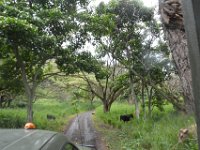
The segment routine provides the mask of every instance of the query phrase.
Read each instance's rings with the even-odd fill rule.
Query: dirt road
[[[98,134],[95,130],[93,126],[91,118],[92,116],[92,112],[88,112],[80,114],[79,114],[72,122],[65,133],[66,136],[73,142],[77,144],[84,145],[88,146],[89,147],[93,149],[91,150],[104,150],[106,149],[104,145],[100,143],[102,143]]]

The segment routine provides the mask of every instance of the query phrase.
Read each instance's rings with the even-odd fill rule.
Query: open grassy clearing
[[[134,118],[131,122],[125,123],[119,120],[119,116],[122,114],[128,114],[134,112],[133,107],[127,104],[123,104],[115,103],[112,107],[110,113],[104,114],[102,111],[103,107],[98,107],[95,114],[94,121],[97,128],[102,134],[104,139],[105,139],[110,150],[131,150],[135,149],[140,150],[197,150],[197,143],[196,139],[192,139],[183,144],[184,143],[178,143],[178,133],[180,129],[188,126],[194,123],[194,118],[190,116],[186,116],[182,114],[176,113],[171,106],[166,106],[164,112],[160,112],[156,109],[153,113],[152,119],[147,119],[141,118],[139,121]]]
[[[37,99],[33,104],[33,121],[39,129],[44,129],[62,132],[69,120],[73,117],[78,113],[91,110],[95,108],[96,106],[100,105],[100,101],[95,101],[93,104],[87,99],[81,97],[77,97],[73,94],[79,90],[71,85],[75,84],[78,85],[83,82],[72,77],[67,79],[57,78],[52,78],[43,82],[39,87],[36,95]],[[26,97],[23,95],[19,95],[11,104],[13,108],[0,109],[0,128],[23,128],[26,122],[27,108],[19,108],[17,104],[22,104],[26,105]],[[47,114],[52,115],[57,119],[47,120]]]
[[[79,112],[87,111],[93,109],[94,106],[91,106],[89,102],[82,101],[78,101],[78,100],[74,102],[68,101],[61,101],[53,99],[40,99],[35,102],[33,106],[34,114],[34,119],[33,121],[36,125],[38,129],[43,129],[57,131],[62,132],[64,129],[69,120],[77,114],[75,113],[81,113]],[[0,128],[23,128],[26,122],[26,108],[10,108],[8,109],[0,109],[0,119],[1,117],[0,124]],[[54,120],[48,120],[47,118],[47,114],[49,114],[54,116],[57,118]]]

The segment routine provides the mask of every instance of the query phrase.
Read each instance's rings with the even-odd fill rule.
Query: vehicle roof
[[[47,143],[50,141],[54,141],[58,138],[59,139],[62,139],[58,137],[64,136],[62,134],[55,132],[51,131],[39,130],[34,130],[16,129],[0,129],[0,149],[3,150],[40,150],[44,150],[48,148]],[[64,141],[59,141],[62,142],[67,142],[67,140],[65,137]]]

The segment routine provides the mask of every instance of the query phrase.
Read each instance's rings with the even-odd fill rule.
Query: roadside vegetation
[[[197,139],[190,138],[188,141],[183,143],[178,141],[178,136],[180,128],[186,128],[195,122],[193,117],[182,114],[174,110],[171,105],[166,105],[164,111],[154,110],[151,118],[145,118],[141,117],[138,121],[135,116],[131,121],[125,123],[122,121],[120,121],[120,115],[125,114],[129,114],[134,112],[134,108],[128,104],[115,103],[113,104],[109,113],[103,114],[102,107],[98,107],[95,114],[94,119],[94,123],[96,127],[102,134],[103,138],[106,142],[109,150],[130,150],[134,149],[141,150],[187,150],[198,150],[197,143]]]
[[[71,119],[76,116],[77,113],[80,113],[84,111],[88,111],[91,110],[90,103],[84,102],[79,102],[79,101],[75,104],[70,101],[64,101],[62,102],[58,100],[54,99],[40,99],[35,102],[33,106],[34,110],[34,119],[33,121],[37,128],[38,129],[43,129],[55,131],[63,132],[67,124],[70,120]],[[0,109],[0,128],[23,128],[26,122],[26,117],[27,113],[26,112],[26,108],[8,108],[6,109]],[[50,118],[50,119],[47,118],[47,114],[48,114],[55,117],[55,119]]]

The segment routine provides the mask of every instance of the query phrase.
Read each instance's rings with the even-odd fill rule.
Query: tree
[[[141,95],[143,111],[145,115],[145,104],[148,104],[148,111],[149,116],[151,116],[151,112],[154,106],[161,108],[164,103],[167,96],[166,92],[162,91],[163,86],[165,82],[169,80],[171,78],[171,74],[173,70],[173,67],[168,58],[168,54],[163,52],[165,52],[167,47],[164,43],[160,43],[155,47],[150,50],[152,51],[147,51],[145,52],[143,57],[140,61],[140,70],[138,70],[134,73],[138,76],[140,82],[137,82],[136,85],[137,90],[136,92]],[[145,102],[145,100],[146,99],[149,101]]]
[[[111,105],[112,105],[114,101],[116,101],[119,96],[123,93],[126,88],[127,90],[127,75],[125,74],[117,74],[119,73],[117,70],[117,65],[115,64],[111,66],[107,63],[106,68],[108,69],[109,67],[109,72],[106,73],[103,79],[95,78],[96,81],[94,81],[90,79],[85,75],[83,77],[85,81],[86,81],[91,92],[102,101],[104,108],[104,112],[110,112]]]
[[[144,6],[141,1],[131,0],[124,0],[120,1],[111,1],[109,5],[107,6],[102,3],[99,6],[96,11],[96,14],[93,15],[91,19],[91,31],[97,42],[102,47],[101,52],[103,56],[110,55],[122,65],[125,67],[128,72],[129,80],[129,84],[131,101],[135,104],[136,114],[137,118],[139,118],[139,102],[137,96],[135,92],[135,80],[139,77],[135,72],[140,72],[142,67],[140,62],[143,58],[144,55],[145,45],[151,45],[153,40],[150,37],[157,28],[149,28],[156,22],[152,21],[153,19],[152,10]],[[150,47],[147,49],[150,50]]]
[[[46,78],[50,76],[55,75],[55,72],[50,74],[49,73],[45,74],[44,70],[43,70],[47,61],[54,60],[62,56],[78,49],[83,42],[82,38],[84,37],[79,29],[79,24],[80,24],[77,12],[78,8],[86,4],[86,0],[72,1],[53,1],[49,0],[41,1],[38,0],[34,1],[29,0],[28,3],[26,0],[14,1],[10,0],[8,1],[0,2],[0,39],[1,43],[0,48],[1,56],[10,56],[5,59],[13,62],[14,67],[17,71],[15,72],[20,78],[23,84],[25,93],[26,93],[28,101],[27,114],[27,121],[32,122],[33,120],[33,115],[32,104],[35,97],[36,88],[41,81]],[[65,47],[63,46],[65,43]]]
[[[123,92],[127,87],[126,85],[127,83],[126,81],[127,77],[125,74],[121,74],[119,66],[112,61],[108,61],[105,64],[101,61],[92,56],[90,52],[81,52],[74,56],[74,60],[71,59],[70,61],[74,62],[73,67],[71,74],[75,74],[75,76],[76,76],[83,79],[86,83],[86,85],[81,87],[79,85],[78,89],[79,88],[90,93],[91,93],[101,100],[103,104],[104,108],[104,112],[109,112],[111,107],[111,106]],[[59,68],[64,72],[68,72],[67,69],[69,68],[67,64],[69,64],[66,57],[63,57],[62,60],[60,58]]]
[[[188,48],[186,36],[184,27],[183,22],[182,8],[180,0],[160,0],[160,13],[162,21],[164,28],[165,36],[168,41],[168,44],[170,48],[173,57],[174,63],[178,71],[178,74],[180,78],[182,85],[184,99],[186,112],[191,114],[194,110],[194,101],[191,82],[191,72],[188,54]]]

